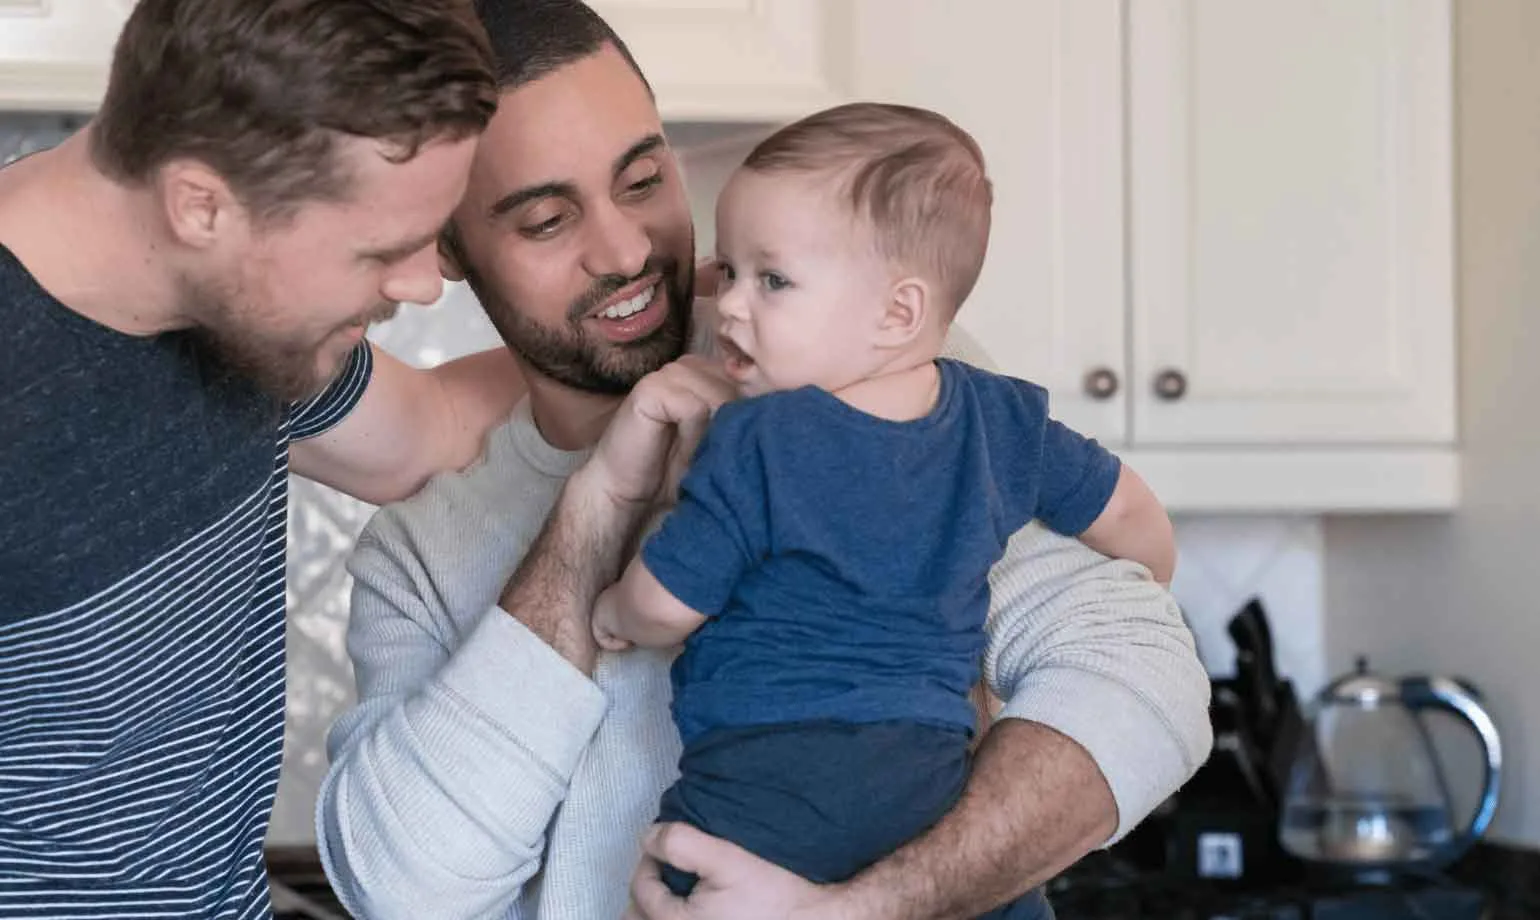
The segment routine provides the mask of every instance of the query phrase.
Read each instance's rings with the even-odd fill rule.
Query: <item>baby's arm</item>
[[[756,561],[766,556],[768,546],[765,473],[757,430],[765,402],[751,400],[724,405],[715,416],[679,487],[678,503],[663,520],[657,532],[647,538],[618,581],[598,596],[590,622],[597,643],[606,650],[622,650],[632,644],[667,648],[681,643],[707,619],[723,613],[740,578]]]
[[[619,581],[601,593],[596,602],[592,616],[592,627],[599,647],[612,651],[624,650],[633,644],[649,647],[670,647],[681,643],[705,621],[706,617],[680,601],[655,578],[638,555],[632,559]]]
[[[1082,542],[1106,556],[1134,561],[1147,567],[1161,586],[1169,587],[1174,571],[1176,556],[1173,527],[1165,509],[1139,474],[1125,464],[1120,469],[1115,488],[1103,511],[1080,536]]]

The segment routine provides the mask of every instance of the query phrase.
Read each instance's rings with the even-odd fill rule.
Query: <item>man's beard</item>
[[[612,275],[597,278],[590,290],[569,305],[565,326],[548,327],[528,318],[515,306],[502,301],[472,272],[467,271],[467,280],[506,343],[527,363],[532,370],[572,389],[607,395],[625,395],[645,376],[682,356],[690,338],[694,264],[682,266],[676,259],[653,256],[635,277]],[[654,273],[659,273],[668,312],[662,324],[645,337],[625,343],[606,342],[586,334],[581,324],[597,306],[630,283]]]
[[[192,299],[199,322],[189,331],[200,352],[210,356],[222,374],[251,382],[270,396],[284,402],[295,402],[316,395],[328,384],[339,369],[347,351],[338,344],[336,360],[323,367],[320,358],[335,334],[354,322],[372,323],[391,318],[399,305],[381,304],[351,321],[335,326],[318,339],[272,328],[256,319],[261,314],[246,303],[239,288],[223,290],[190,285],[186,296]]]

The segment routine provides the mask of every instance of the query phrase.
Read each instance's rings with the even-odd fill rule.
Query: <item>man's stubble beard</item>
[[[622,397],[648,374],[679,358],[688,346],[692,327],[694,265],[653,257],[634,278],[609,277],[597,280],[584,295],[568,307],[566,325],[553,328],[533,321],[513,305],[499,299],[479,275],[467,269],[465,278],[505,342],[532,370],[560,384],[584,392]],[[654,272],[660,273],[668,312],[661,326],[643,338],[625,343],[604,342],[586,333],[581,323],[596,306],[630,283]]]
[[[183,297],[191,314],[200,318],[189,333],[201,352],[210,356],[222,374],[250,382],[271,397],[288,404],[315,396],[330,382],[346,358],[347,350],[341,350],[337,360],[322,368],[319,361],[330,340],[342,327],[334,327],[318,340],[272,329],[271,322],[262,322],[262,312],[249,303],[240,285],[209,285],[185,281]],[[399,305],[381,303],[362,318],[367,322],[384,321],[394,314]]]

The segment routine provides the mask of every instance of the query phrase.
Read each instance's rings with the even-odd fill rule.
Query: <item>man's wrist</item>
[[[862,875],[850,880],[823,886],[823,890],[827,897],[823,906],[819,909],[816,920],[903,920],[902,908],[870,885],[861,883]]]
[[[586,674],[592,671],[597,652],[590,622],[591,608],[600,591],[618,577],[623,551],[642,508],[617,500],[598,477],[585,476],[582,470],[570,477],[548,519],[500,599],[498,604]]]
[[[583,509],[585,514],[593,519],[608,519],[614,529],[627,530],[638,525],[650,506],[650,502],[624,498],[599,466],[591,461],[579,467],[568,479],[558,500],[558,508],[568,505]]]

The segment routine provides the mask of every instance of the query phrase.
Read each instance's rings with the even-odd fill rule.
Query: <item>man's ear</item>
[[[251,221],[249,214],[222,176],[206,164],[193,159],[180,159],[169,162],[160,168],[153,186],[160,198],[160,203],[172,235],[182,244],[198,249],[210,249],[220,243],[222,238],[237,234],[249,234]]]
[[[440,233],[437,243],[437,249],[441,274],[446,281],[455,282],[464,281],[465,273],[459,253],[459,248],[451,237],[456,232],[451,225],[446,225],[445,229]]]
[[[934,309],[931,288],[925,280],[915,277],[905,277],[894,283],[879,322],[877,340],[879,347],[896,348],[906,346],[923,333],[927,326],[930,311]]]

